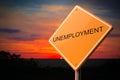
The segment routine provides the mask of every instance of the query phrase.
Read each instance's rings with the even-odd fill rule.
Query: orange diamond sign
[[[60,54],[74,70],[77,70],[82,64],[86,59],[98,45],[103,39],[111,29],[112,27],[111,25],[94,15],[89,12],[78,6],[75,6],[73,9],[62,23],[60,26],[51,37],[49,40],[49,41],[51,44]]]

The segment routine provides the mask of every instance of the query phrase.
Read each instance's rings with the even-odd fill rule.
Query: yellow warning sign
[[[49,40],[49,41],[52,45],[60,54],[74,70],[77,70],[82,64],[86,59],[98,45],[111,29],[112,27],[111,25],[99,18],[95,16],[89,12],[78,6],[75,6],[73,9],[62,23],[58,29],[56,31],[51,37]]]

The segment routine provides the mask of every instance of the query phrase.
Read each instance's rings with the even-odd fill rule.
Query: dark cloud
[[[26,35],[26,34],[22,36],[7,36],[8,39],[19,41],[30,41],[38,39],[40,39],[40,35],[34,35],[36,34],[32,35],[34,34],[30,35]]]
[[[73,2],[73,0],[49,0],[51,1],[47,0],[0,0],[0,6],[5,7],[11,8],[15,8],[24,7],[22,8],[27,7],[37,7],[37,5],[50,4],[67,4]]]
[[[120,12],[119,7],[120,7],[119,2],[120,4],[120,0],[108,0],[110,1],[106,0],[97,0],[87,1],[85,0],[87,4],[91,5],[96,6],[97,9],[100,10],[108,10],[109,12],[107,14],[101,15],[105,17],[120,18],[120,14],[119,16]]]
[[[120,37],[120,34],[109,34],[108,37]]]
[[[39,39],[48,40],[48,37],[44,36],[41,34],[28,34],[30,35],[22,33],[21,33],[19,37],[16,33],[16,35],[7,35],[6,37],[10,40],[23,41],[31,41]]]
[[[106,10],[109,10],[110,12],[106,14],[100,16],[110,17],[119,18],[120,18],[119,13],[120,15],[120,9],[119,11],[120,4],[119,6],[120,0],[108,0],[110,1],[106,0],[91,0],[93,1],[89,0],[49,0],[51,1],[47,0],[0,0],[0,7],[6,7],[11,10],[18,10],[24,8],[39,8],[40,5],[43,5],[48,4],[50,5],[54,4],[59,5],[59,4],[64,5],[75,5],[86,6],[90,5],[95,6],[91,8],[95,9],[93,8],[100,10],[104,10],[102,9]]]
[[[20,33],[21,31],[17,29],[13,29],[4,28],[0,29],[0,32],[7,33]]]
[[[101,6],[105,8],[108,8],[114,10],[112,9],[117,10],[118,10],[120,5],[119,6],[120,0],[108,0],[110,1],[104,0],[91,0],[93,1],[88,1],[91,3],[97,6]]]
[[[0,2],[0,6],[9,7],[20,7],[18,6],[22,7],[23,6],[24,7],[25,5],[25,7],[29,5],[30,7],[30,4],[34,3],[39,0],[33,0],[35,1],[31,0],[1,0]]]

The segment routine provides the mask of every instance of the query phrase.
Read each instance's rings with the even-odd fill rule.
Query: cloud
[[[120,1],[119,0],[113,1],[114,0],[105,1],[101,0],[99,1],[93,0],[95,1],[86,1],[86,5],[87,4],[92,6],[91,9],[95,9],[93,13],[96,13],[97,11],[98,15],[99,15],[103,17],[108,17],[115,18],[119,19],[120,18],[119,13],[120,15],[120,9],[119,11],[120,4],[119,6]],[[99,12],[100,12],[101,13],[99,13]]]
[[[67,11],[73,8],[69,5],[42,5],[41,8],[42,11],[55,12],[53,13],[64,11],[68,10]]]
[[[52,35],[53,32],[57,29],[64,18],[67,14],[67,13],[71,8],[71,6],[63,5],[41,5],[36,8],[32,7],[34,8],[29,8],[27,7],[23,9],[13,10],[13,11],[4,7],[2,8],[1,9],[0,13],[2,13],[2,18],[0,20],[0,26],[1,26],[0,28],[13,29],[19,30],[22,31],[16,34],[8,35],[10,34],[5,34],[3,35],[9,38],[9,39],[20,40],[34,40],[39,38],[40,39],[49,39],[50,35]],[[43,12],[46,11],[48,12]],[[65,11],[64,13],[62,12]],[[31,13],[33,14],[30,14]]]
[[[108,37],[120,37],[120,34],[109,34]]]
[[[21,31],[17,29],[13,29],[4,28],[0,29],[0,32],[7,33],[20,33]]]
[[[120,49],[119,40],[120,42],[120,37],[107,37],[107,39],[106,37],[104,41],[103,39],[103,41],[94,52],[91,56],[91,58],[120,58],[119,49]]]
[[[8,39],[19,41],[30,41],[35,40],[40,38],[40,36],[38,35],[32,35],[34,34],[30,35],[26,35],[26,34],[23,36],[13,36],[15,37],[9,36]],[[21,35],[22,35],[22,34],[21,33]]]

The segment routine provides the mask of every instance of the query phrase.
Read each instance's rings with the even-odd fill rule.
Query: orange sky
[[[120,39],[120,22],[118,13],[114,3],[98,1],[92,2],[94,1],[85,1],[87,2],[81,1],[65,0],[61,2],[62,1],[53,1],[49,2],[45,0],[44,1],[38,0],[34,1],[28,1],[20,0],[20,2],[13,3],[12,1],[4,2],[4,1],[0,3],[0,50],[8,51],[12,53],[20,54],[22,58],[61,58],[58,52],[49,44],[48,40],[50,37],[59,26],[68,14],[76,4],[79,5],[92,13],[103,19],[112,24],[113,28],[113,29],[110,33],[95,51],[90,57],[91,58],[120,58],[120,47],[119,43]],[[104,3],[106,3],[109,5],[104,5]]]

